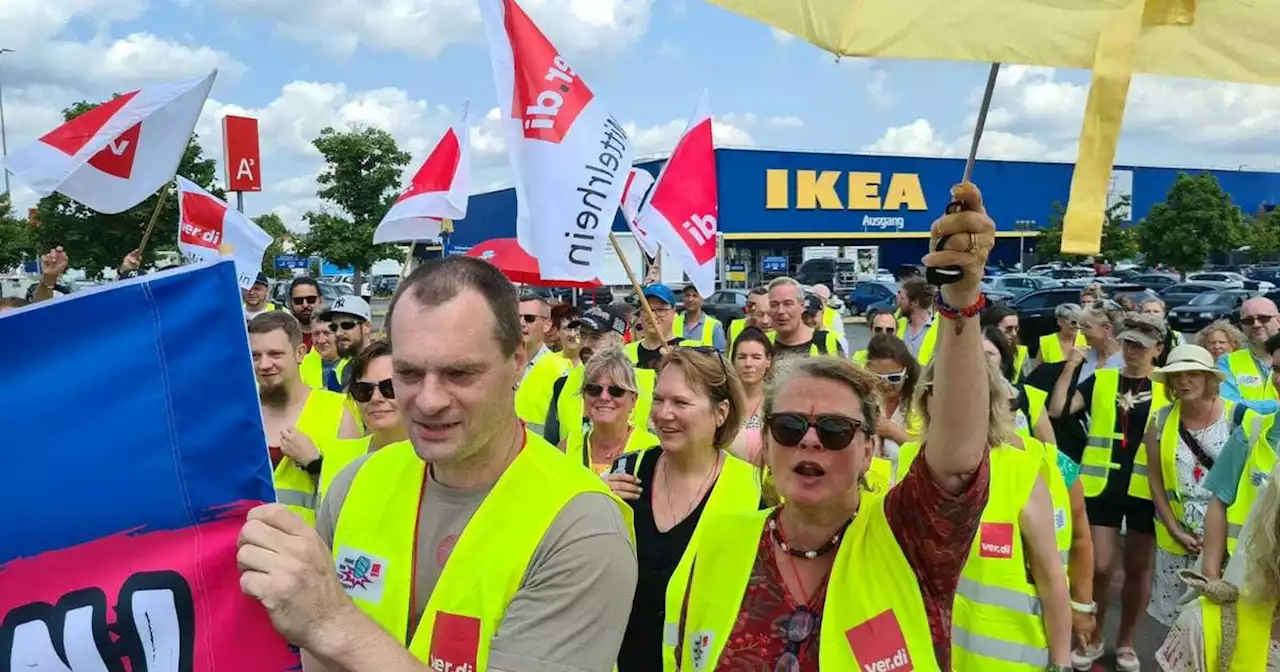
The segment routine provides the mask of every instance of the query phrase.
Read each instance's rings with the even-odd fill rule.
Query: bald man
[[[830,287],[820,283],[812,286],[811,293],[820,298],[823,304],[823,313],[821,317],[821,328],[833,333],[845,352],[849,351],[847,339],[844,328],[843,320],[838,310],[827,306],[832,294]]]
[[[1224,398],[1262,414],[1272,414],[1280,410],[1275,385],[1272,379],[1273,358],[1265,346],[1267,339],[1280,331],[1280,311],[1271,299],[1256,297],[1245,302],[1241,308],[1241,325],[1248,339],[1248,347],[1229,353],[1218,360],[1217,365],[1226,375],[1220,389],[1220,395]]]

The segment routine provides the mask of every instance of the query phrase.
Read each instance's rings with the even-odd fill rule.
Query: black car
[[[1190,282],[1171,285],[1157,293],[1159,297],[1165,304],[1167,311],[1185,305],[1198,295],[1221,291],[1230,288],[1220,283],[1207,282]]]
[[[1151,290],[1158,291],[1180,282],[1180,278],[1176,275],[1165,273],[1147,273],[1134,277],[1128,281],[1140,285]]]
[[[1023,344],[1030,346],[1037,344],[1041,336],[1056,332],[1058,328],[1055,312],[1058,306],[1068,303],[1080,304],[1082,291],[1080,287],[1054,287],[1025,293],[1009,302],[1009,307],[1016,311],[1019,317],[1020,337]]]
[[[1168,321],[1171,328],[1180,332],[1196,332],[1215,321],[1225,319],[1239,325],[1241,305],[1248,299],[1258,294],[1254,291],[1239,289],[1217,291],[1201,294],[1191,299],[1187,304],[1169,311]]]
[[[703,309],[705,313],[717,319],[727,328],[732,321],[744,317],[749,299],[749,291],[744,289],[722,289],[714,293],[704,301]]]

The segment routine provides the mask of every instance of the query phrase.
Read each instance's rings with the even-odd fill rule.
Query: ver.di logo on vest
[[[335,565],[339,581],[349,596],[373,603],[380,602],[383,591],[388,563],[385,559],[345,547],[341,547]]]
[[[979,553],[980,557],[987,558],[1007,559],[1013,556],[1013,523],[982,523],[980,530],[980,542]]]
[[[911,672],[915,670],[900,624],[892,610],[886,610],[876,616],[846,631],[846,637],[854,656],[862,672]]]

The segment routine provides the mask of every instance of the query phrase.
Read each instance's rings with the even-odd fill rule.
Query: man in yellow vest
[[[385,447],[357,461],[335,479],[318,514],[316,531],[276,504],[253,509],[240,537],[241,588],[266,607],[278,632],[303,649],[305,670],[435,671],[612,670],[625,628],[637,576],[629,510],[597,477],[521,426],[513,407],[514,390],[525,362],[515,289],[497,269],[480,259],[457,256],[427,261],[402,281],[392,302],[389,333],[393,349],[395,398],[408,429],[409,441]]]
[[[684,287],[682,294],[684,310],[676,316],[673,325],[673,332],[676,337],[716,348],[719,352],[725,352],[727,347],[725,330],[721,322],[703,311],[704,299],[692,283]]]
[[[277,306],[267,301],[269,286],[269,281],[263,273],[259,272],[253,285],[248,289],[242,290],[242,298],[246,322],[263,313],[275,311]]]
[[[646,311],[641,310],[639,314],[643,332],[642,338],[627,345],[625,349],[629,357],[638,368],[655,369],[662,358],[663,348],[668,346],[699,345],[699,342],[687,341],[679,334],[674,333],[675,318],[675,294],[666,284],[652,284],[643,288],[643,300],[647,302],[658,324],[651,325]]]
[[[749,291],[743,317],[734,320],[729,324],[728,347],[731,350],[738,337],[747,326],[754,326],[768,333],[772,333],[772,323],[769,314],[768,288],[759,285]]]
[[[337,298],[331,306],[318,315],[319,320],[328,324],[328,328],[334,335],[334,339],[340,360],[331,374],[326,376],[325,384],[327,389],[337,392],[342,392],[349,379],[349,372],[347,366],[352,358],[363,350],[369,339],[372,327],[372,313],[369,305],[362,297],[351,295],[344,295]]]
[[[775,357],[832,355],[843,356],[843,352],[835,335],[825,330],[816,329],[805,324],[806,297],[802,285],[794,279],[786,276],[773,279],[769,285],[770,316],[776,332],[775,345]]]
[[[1280,445],[1280,423],[1276,423],[1277,414],[1262,414],[1252,411],[1235,418],[1238,425],[1215,460],[1203,484],[1212,495],[1206,514],[1202,546],[1203,572],[1208,578],[1221,578],[1224,558],[1235,553],[1239,536],[1249,513],[1265,488],[1277,461],[1276,447]],[[1280,354],[1280,335],[1273,335],[1265,342],[1265,349],[1271,355]],[[1273,387],[1279,374],[1273,369],[1271,380]]]
[[[916,276],[902,280],[897,297],[897,303],[900,315],[898,322],[898,337],[906,343],[909,351],[917,360],[921,367],[927,366],[932,360],[937,338],[937,323],[934,312],[935,291],[923,277]]]
[[[832,295],[832,291],[827,285],[820,283],[812,286],[811,293],[822,301],[822,315],[819,321],[823,329],[836,335],[842,351],[849,352],[849,345],[844,330],[844,322],[840,312],[829,305]]]
[[[1219,392],[1222,398],[1262,414],[1273,414],[1280,410],[1277,400],[1276,387],[1271,381],[1273,360],[1266,348],[1267,339],[1280,332],[1280,312],[1273,301],[1264,297],[1255,297],[1244,302],[1241,308],[1241,324],[1249,341],[1249,347],[1229,353],[1218,360],[1217,366],[1227,374]]]
[[[539,359],[551,352],[545,345],[545,337],[550,326],[551,308],[550,302],[544,297],[530,291],[524,291],[519,298],[519,314],[521,322],[521,327],[525,348],[525,352],[530,353],[526,367],[522,374],[522,383]]]

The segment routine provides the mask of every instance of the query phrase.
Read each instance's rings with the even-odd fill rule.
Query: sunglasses
[[[292,301],[293,305],[313,305],[317,304],[319,300],[319,296],[305,296],[301,297],[292,297]]]
[[[786,636],[786,647],[775,665],[775,670],[800,670],[799,654],[801,647],[816,633],[818,617],[806,607],[800,605],[789,617],[784,628]]]
[[[359,381],[350,383],[349,392],[353,399],[361,403],[367,403],[372,399],[375,388],[379,391],[384,398],[388,400],[394,400],[395,396],[393,384],[391,379],[384,379],[376,383]]]
[[[523,314],[519,317],[527,324],[534,324],[537,320],[541,319],[545,319],[545,316],[530,314]]]
[[[611,397],[616,399],[622,397],[630,391],[619,385],[613,384],[606,386],[594,383],[583,385],[583,390],[586,395],[592,398],[597,398],[601,396],[606,389]]]
[[[581,321],[577,320],[571,320],[565,323],[559,328],[562,330],[579,330],[581,327]]]
[[[852,442],[858,430],[866,431],[865,425],[862,421],[840,415],[828,415],[808,416],[798,413],[778,413],[767,416],[766,423],[772,438],[781,445],[787,447],[798,446],[811,428],[815,430],[822,447],[829,451],[838,451],[846,449]]]
[[[1260,315],[1258,316],[1250,316],[1241,318],[1241,322],[1244,326],[1265,325],[1269,324],[1275,316],[1269,315]]]
[[[901,372],[886,374],[876,374],[880,380],[893,385],[901,384],[905,381],[906,377],[905,371]]]
[[[343,321],[341,322],[329,323],[329,331],[335,333],[340,330],[347,331],[353,330],[362,323],[355,321]]]
[[[873,333],[878,334],[892,334],[897,330],[893,327],[885,327],[877,326],[872,329]]]
[[[726,364],[722,353],[717,349],[711,346],[697,346],[688,349],[690,349],[701,354],[715,356],[719,363],[727,381],[728,377],[727,365]]]

